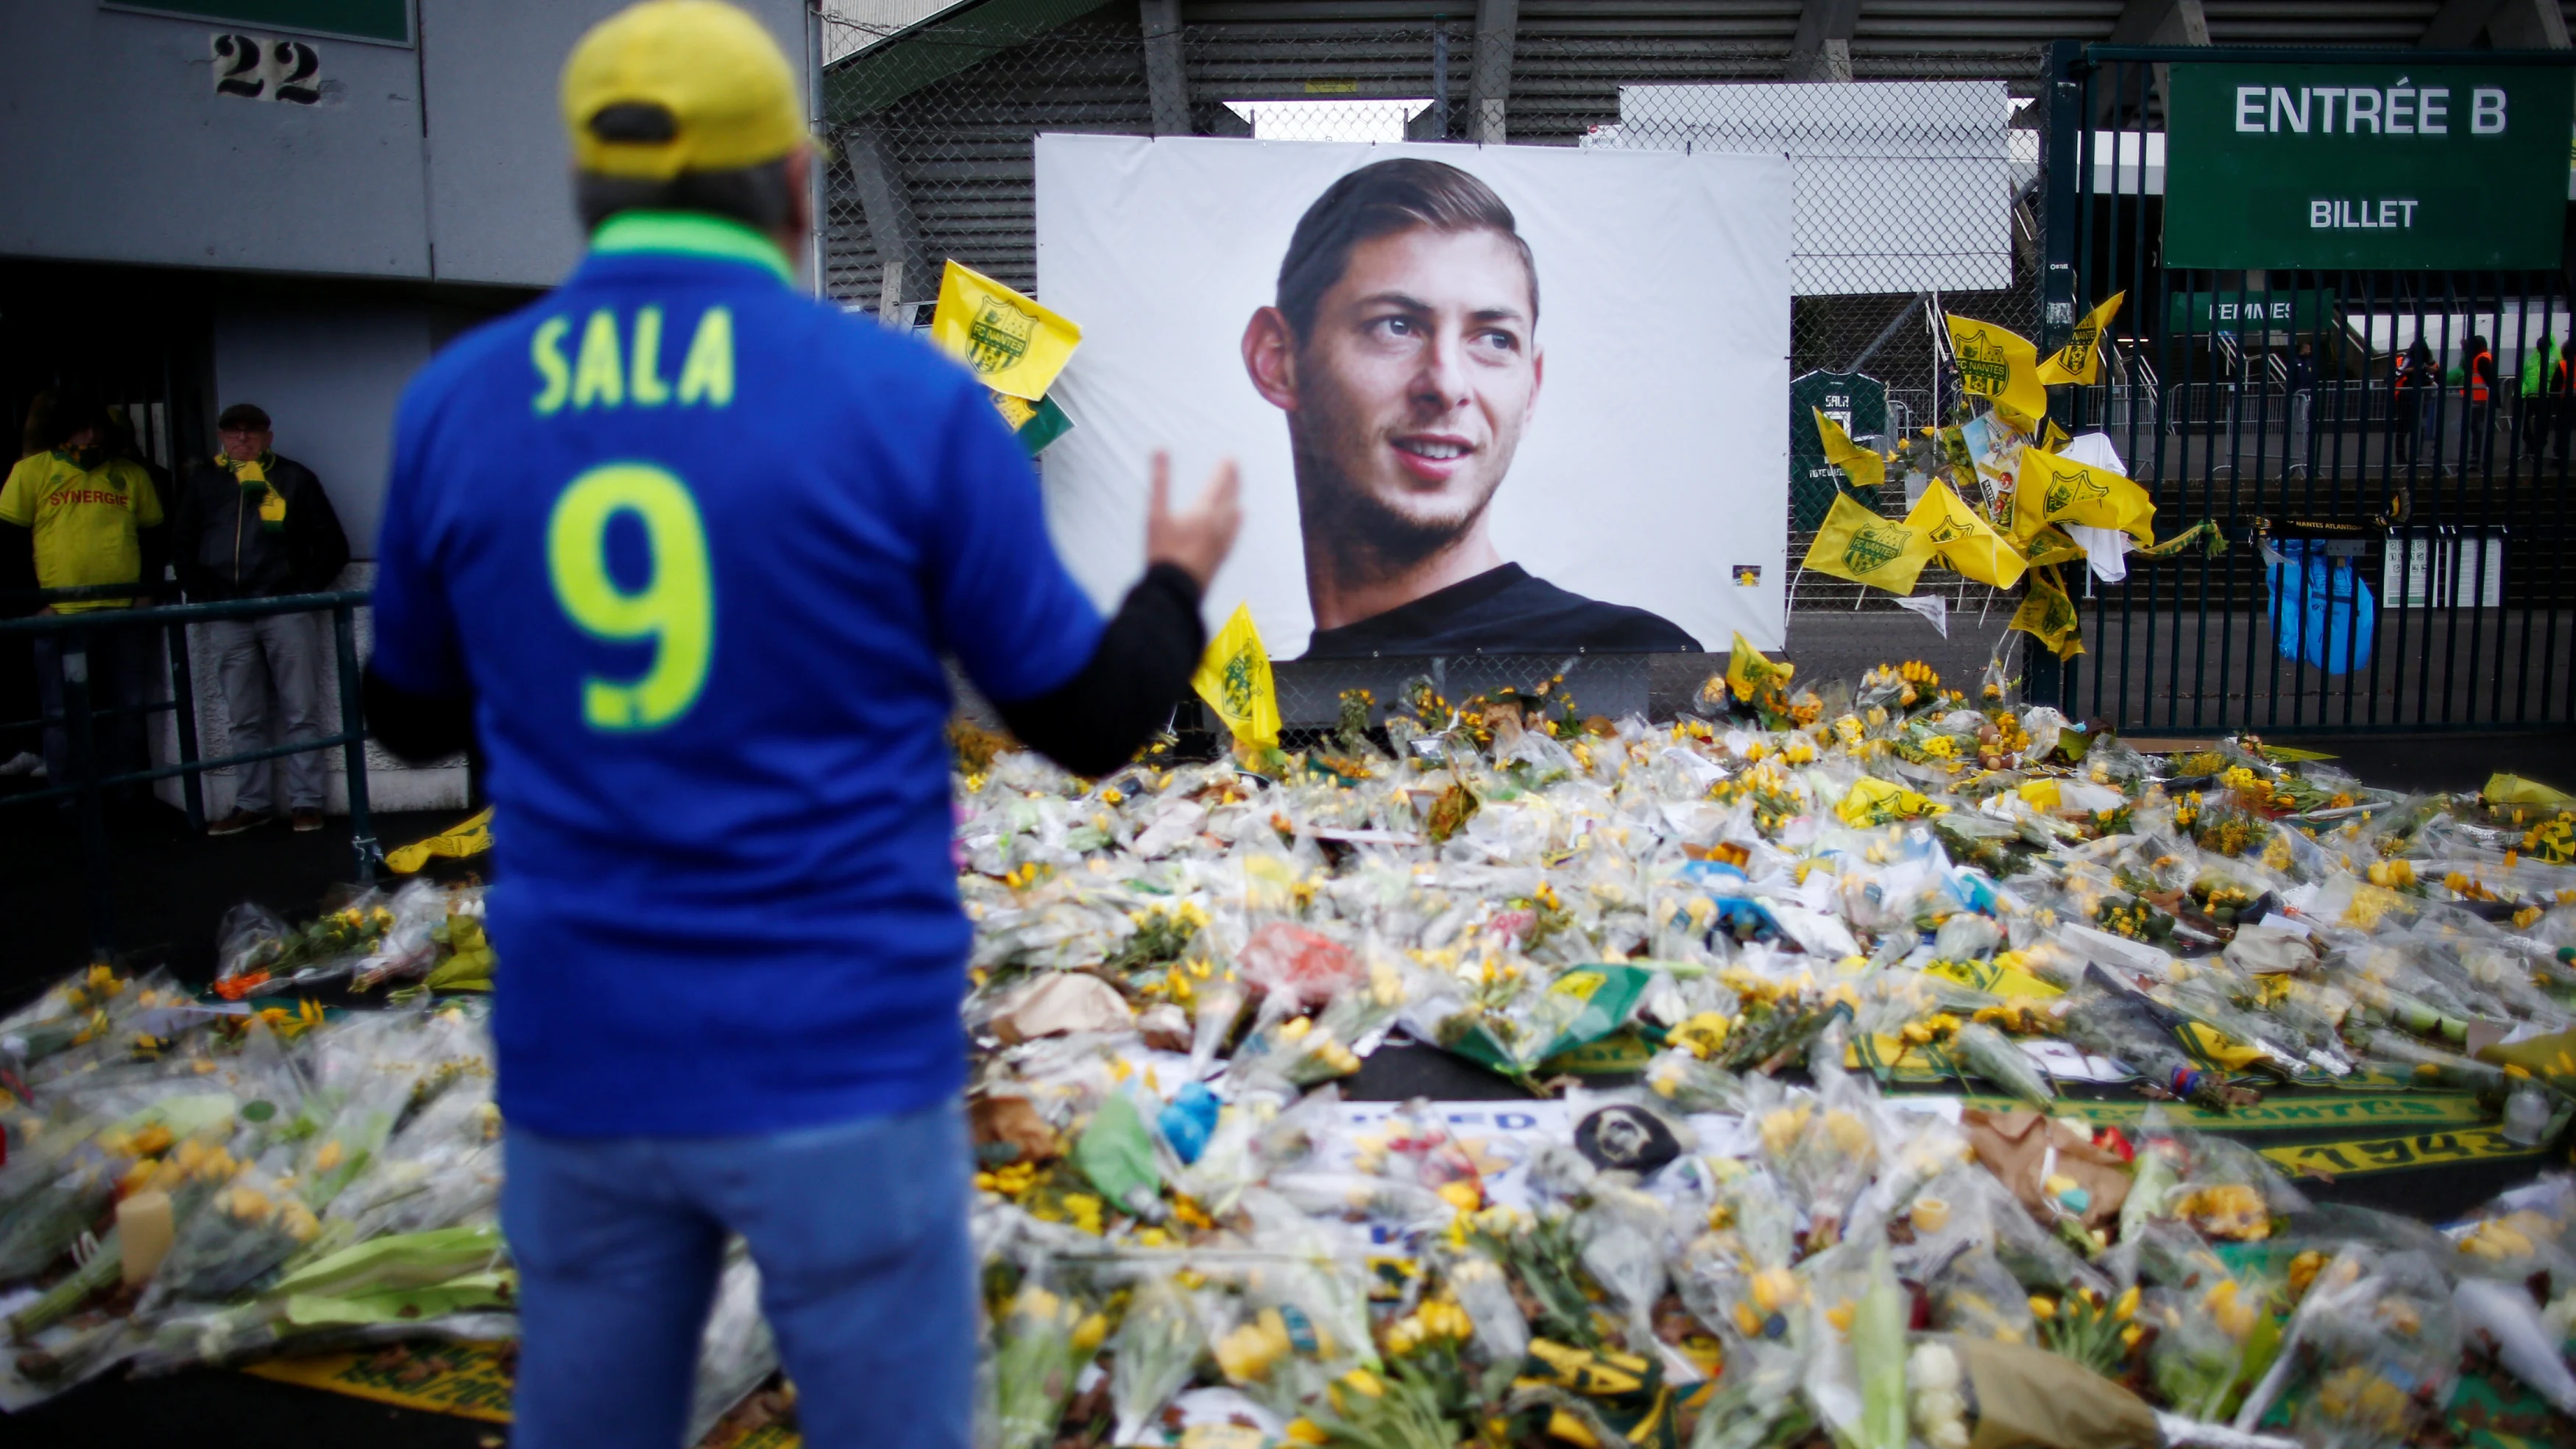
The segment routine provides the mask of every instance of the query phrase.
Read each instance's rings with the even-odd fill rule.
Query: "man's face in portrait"
[[[1355,545],[1395,568],[1430,555],[1475,525],[1504,477],[1534,409],[1544,369],[1535,338],[1532,281],[1516,242],[1497,231],[1417,227],[1358,242],[1339,278],[1321,296],[1307,337],[1294,338],[1276,309],[1265,309],[1247,343],[1247,360],[1265,397],[1289,413],[1306,527]]]

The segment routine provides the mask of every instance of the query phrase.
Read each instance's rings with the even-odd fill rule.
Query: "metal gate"
[[[2569,657],[2576,644],[2576,585],[2562,561],[2568,518],[2571,407],[2557,360],[2569,339],[2569,253],[2546,271],[2217,271],[2164,266],[2166,114],[2175,72],[2192,65],[2340,63],[2570,66],[2576,57],[2558,53],[2171,48],[2066,44],[2051,48],[2047,94],[2044,351],[2091,305],[2125,289],[2099,383],[2060,395],[2059,419],[2072,430],[2103,429],[2156,503],[2159,536],[2213,518],[2231,543],[2224,555],[2135,569],[2123,585],[2091,585],[2083,605],[2087,652],[2049,681],[2044,653],[2033,686],[2062,688],[2068,708],[2133,731],[2334,731],[2529,727],[2576,721]],[[2484,403],[2464,371],[2481,349],[2492,357],[2493,384]]]

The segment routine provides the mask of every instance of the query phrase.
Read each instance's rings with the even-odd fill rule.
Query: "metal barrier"
[[[2033,685],[2124,729],[2165,731],[2515,728],[2576,722],[2576,591],[2566,573],[2570,403],[2523,393],[2520,360],[2568,343],[2569,256],[2541,271],[2199,270],[2164,265],[2164,184],[2156,167],[2104,164],[2107,156],[2160,156],[2174,76],[2193,65],[2347,63],[2571,66],[2569,52],[2461,52],[2089,45],[2051,47],[2043,182],[2047,215],[2044,350],[2063,341],[2075,316],[2118,291],[2129,296],[2112,336],[2111,385],[2072,390],[2058,417],[2072,431],[2103,427],[2156,504],[2159,535],[2214,518],[2234,545],[2222,556],[2133,567],[2125,584],[2093,585],[2083,609],[2086,653],[2057,674],[2053,658],[2034,656]],[[2491,339],[2492,400],[2474,405],[2458,372],[2471,334]],[[2436,353],[2432,373],[2397,387],[2397,364],[2418,340]],[[2304,343],[2315,375],[2293,387],[2289,361]]]
[[[372,881],[382,861],[369,807],[353,611],[370,597],[363,591],[342,591],[273,598],[88,611],[0,620],[0,633],[30,634],[58,641],[62,709],[11,726],[63,729],[72,779],[39,790],[0,796],[0,808],[75,801],[85,871],[92,956],[103,959],[115,950],[111,857],[104,815],[107,791],[178,777],[190,830],[202,832],[206,824],[200,775],[209,770],[337,747],[344,751],[355,877]],[[332,615],[341,731],[308,741],[199,759],[194,684],[186,633],[189,623],[324,611]],[[93,708],[89,663],[95,635],[127,629],[168,647],[170,697],[106,709]],[[98,722],[122,715],[151,715],[174,712],[179,756],[177,763],[102,775],[95,734]],[[43,591],[48,602],[132,597],[147,586],[116,585]]]

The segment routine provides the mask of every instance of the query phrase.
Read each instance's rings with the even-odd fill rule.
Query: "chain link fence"
[[[1793,380],[1789,560],[1794,569],[1836,488],[1804,408],[1824,407],[1858,434],[1884,436],[1939,420],[1957,399],[1935,360],[1940,310],[1962,313],[2030,337],[2038,333],[2038,132],[2027,118],[2043,58],[2032,48],[1836,54],[1856,85],[1783,84],[1799,6],[1720,20],[1658,20],[1651,8],[1525,5],[1513,36],[1479,42],[1472,21],[1339,23],[1275,17],[1284,7],[1193,4],[1177,29],[1149,36],[1138,6],[1061,0],[1054,6],[990,7],[854,52],[827,68],[824,111],[839,151],[827,179],[826,288],[846,305],[906,326],[925,321],[947,258],[1035,293],[1033,138],[1042,132],[1248,136],[1283,139],[1485,141],[1607,149],[1665,148],[1787,152],[1796,171],[1797,207],[1789,370]],[[1791,610],[1893,607],[1838,579],[1806,574],[1791,597]],[[1892,483],[1877,506],[1900,517],[1906,502]],[[869,38],[835,33],[827,55]]]

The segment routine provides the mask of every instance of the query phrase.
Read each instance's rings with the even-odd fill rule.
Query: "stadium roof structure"
[[[1453,23],[1468,37],[1506,23],[1522,47],[1653,44],[1704,63],[1697,78],[1893,79],[1960,74],[1958,60],[2032,54],[2055,39],[2184,44],[2564,48],[2569,31],[2560,0],[1987,0],[1971,5],[1949,0],[1460,0],[1144,0],[960,0],[828,66],[828,114],[838,118],[871,112],[1012,48],[1106,10],[1133,27],[1139,12],[1167,14],[1165,25],[1257,46]]]

